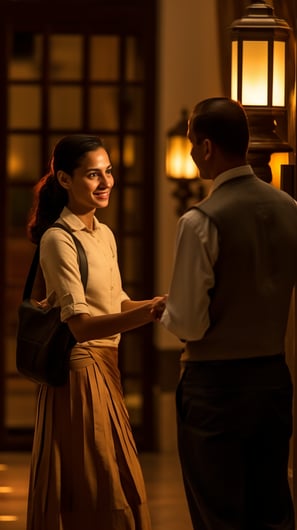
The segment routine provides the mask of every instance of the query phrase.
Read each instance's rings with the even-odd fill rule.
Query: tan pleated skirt
[[[55,388],[42,385],[39,394],[33,446],[28,499],[27,530],[151,530],[150,521],[143,478],[125,404],[124,403],[118,367],[117,348],[98,348],[89,349],[76,346],[72,351],[69,381],[64,387]]]

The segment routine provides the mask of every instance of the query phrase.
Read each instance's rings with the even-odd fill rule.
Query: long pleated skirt
[[[65,386],[57,388],[41,385],[38,401],[35,431],[32,453],[27,516],[27,530],[151,530],[150,521],[143,478],[123,396],[118,367],[117,348],[84,348],[76,346],[72,351],[69,381]]]

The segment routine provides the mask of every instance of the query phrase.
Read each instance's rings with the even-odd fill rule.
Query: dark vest
[[[217,228],[219,240],[219,255],[214,269],[215,275],[215,286],[210,292],[210,326],[202,340],[187,343],[185,357],[192,360],[207,359],[230,359],[273,355],[284,351],[284,343],[290,302],[293,288],[297,279],[297,205],[290,196],[265,183],[252,174],[230,180],[221,185],[205,200],[195,206],[210,218]]]

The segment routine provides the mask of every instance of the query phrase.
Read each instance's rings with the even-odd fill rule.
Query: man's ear
[[[204,157],[205,160],[208,160],[211,156],[213,149],[213,145],[211,140],[207,138],[206,137],[203,141]]]
[[[62,170],[59,170],[57,173],[57,178],[61,186],[65,189],[69,189],[70,187],[71,179],[70,175]]]

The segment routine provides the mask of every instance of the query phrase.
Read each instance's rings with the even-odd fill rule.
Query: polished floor
[[[146,484],[151,514],[153,530],[192,530],[184,494],[178,459],[175,451],[163,453],[145,453],[140,455],[141,462]],[[30,453],[12,453],[0,452],[0,530],[25,530],[25,516]]]

